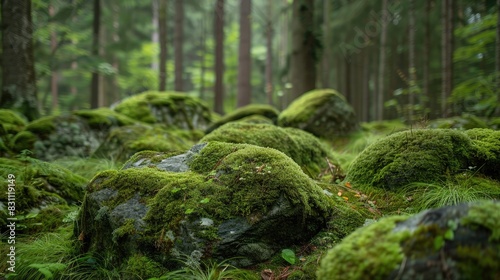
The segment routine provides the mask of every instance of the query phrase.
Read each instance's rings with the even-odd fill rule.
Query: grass
[[[71,157],[68,157],[55,160],[52,163],[59,165],[68,169],[74,173],[79,175],[89,180],[90,180],[98,173],[102,171],[111,169],[115,170],[121,168],[121,165],[116,163],[111,160],[107,159]]]

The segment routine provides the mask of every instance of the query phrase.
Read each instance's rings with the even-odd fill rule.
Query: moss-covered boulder
[[[489,127],[486,120],[471,114],[464,114],[461,116],[446,118],[438,119],[430,121],[428,125],[429,128],[452,129],[466,130],[470,129],[479,128],[487,128]]]
[[[236,121],[244,119],[249,117],[253,117],[253,119],[246,119],[245,122],[254,122],[259,119],[259,123],[266,119],[271,121],[271,123],[276,123],[279,113],[277,109],[272,106],[264,104],[252,104],[237,109],[234,111],[224,116],[220,119],[215,122],[207,129],[206,133],[209,133],[221,126],[227,123]],[[261,118],[255,117],[260,116]]]
[[[328,252],[322,260],[321,265],[317,272],[317,280],[342,279],[354,280],[360,279],[500,279],[500,203],[496,201],[481,201],[468,204],[464,204],[425,211],[412,217],[396,216],[385,218],[368,226],[359,229],[350,235]]]
[[[7,109],[0,109],[0,156],[10,156],[12,152],[11,149],[11,144],[15,134],[21,131],[27,123],[25,119],[15,111]]]
[[[112,159],[118,162],[123,162],[127,160],[136,153],[141,151],[148,150],[163,152],[181,153],[186,151],[198,141],[203,136],[203,132],[196,130],[167,129],[162,126],[137,125],[119,127],[112,129],[104,141],[94,153],[92,156]]]
[[[174,258],[181,253],[190,256],[196,255],[200,258],[228,259],[234,257],[242,257],[232,260],[235,264],[245,266],[266,260],[279,250],[291,245],[308,240],[325,226],[331,211],[331,203],[316,184],[302,172],[299,166],[284,154],[276,150],[250,145],[213,142],[197,145],[186,154],[171,158],[163,158],[159,152],[150,152],[151,158],[140,157],[128,162],[123,170],[102,172],[90,182],[75,235],[80,237],[84,252],[110,256],[114,265],[122,265],[131,255],[140,254],[167,267],[172,267]],[[178,164],[188,167],[180,169]]]
[[[278,117],[278,124],[281,126],[298,128],[309,132],[319,137],[330,138],[347,134],[358,129],[358,125],[354,111],[351,106],[340,93],[331,89],[322,89],[308,92],[304,94],[292,102]]]
[[[84,197],[84,188],[87,183],[86,179],[72,173],[68,170],[59,166],[31,158],[24,158],[21,160],[14,159],[0,158],[0,180],[6,183],[4,191],[8,194],[0,197],[0,214],[0,222],[4,223],[9,215],[7,209],[9,198],[15,202],[16,214],[20,216],[19,224],[24,225],[25,229],[30,232],[46,229],[47,223],[55,218],[49,214],[59,208],[59,214],[63,214],[71,205],[78,205]],[[21,220],[30,212],[30,220]],[[8,188],[7,182],[11,185],[12,189]],[[57,222],[62,223],[63,217]],[[20,225],[19,230],[23,230]],[[35,223],[36,219],[39,223]]]
[[[472,163],[472,155],[474,147],[470,138],[460,131],[439,129],[421,129],[395,133],[379,140],[366,148],[353,162],[347,172],[346,180],[360,188],[367,187],[374,187],[395,190],[414,182],[427,183],[433,183],[446,181],[450,175],[455,175],[468,170]]]
[[[231,143],[242,143],[277,149],[290,157],[308,174],[312,177],[316,177],[320,172],[328,167],[327,158],[332,162],[335,162],[332,152],[328,149],[329,148],[313,135],[299,129],[293,128],[284,128],[269,124],[258,124],[234,122],[223,125],[201,139],[200,142],[206,142],[215,141]]]
[[[12,139],[12,149],[18,153],[25,149],[33,151],[36,157],[40,159],[49,161],[66,156],[87,157],[93,153],[106,138],[110,129],[115,127],[134,124],[136,121],[106,108],[101,108],[92,110],[81,110],[70,113],[57,116],[53,116],[43,117],[30,123]]]
[[[474,148],[473,163],[475,167],[479,172],[497,180],[500,180],[500,131],[488,129],[473,129],[465,131],[465,133],[472,141]]]
[[[212,123],[212,113],[206,105],[198,99],[187,94],[178,92],[164,92],[148,91],[125,99],[114,108],[115,111],[139,121],[151,124],[162,124],[168,127],[174,127],[180,129],[191,129],[204,130]]]

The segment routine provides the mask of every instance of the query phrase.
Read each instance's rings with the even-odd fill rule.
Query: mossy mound
[[[153,124],[163,124],[169,127],[175,127],[181,129],[191,129],[204,130],[212,123],[212,113],[204,103],[198,99],[190,96],[184,93],[176,92],[164,92],[148,91],[125,99],[113,109],[116,111],[123,114],[133,119],[143,122]]]
[[[77,205],[83,199],[84,193],[84,188],[87,182],[85,178],[79,176],[72,173],[66,169],[56,165],[30,158],[25,158],[22,160],[0,158],[0,179],[4,182],[9,182],[9,173],[15,177],[12,183],[16,186],[12,189],[15,197],[16,215],[23,216],[30,212],[33,219],[36,215],[33,213],[39,213],[37,218],[42,226],[31,223],[35,220],[27,221],[20,220],[19,223],[27,227],[27,231],[32,232],[46,228],[45,224],[53,218],[43,215],[52,212],[47,209],[51,209],[58,208],[62,214],[67,209],[68,205]],[[6,207],[2,207],[0,213],[0,219],[4,223],[8,213]],[[5,195],[0,198],[0,204],[7,206],[9,196]],[[5,192],[9,191],[6,187]]]
[[[313,135],[299,129],[291,128],[283,128],[268,124],[258,124],[235,122],[223,125],[201,139],[200,142],[206,142],[215,141],[231,143],[242,143],[277,149],[290,157],[308,174],[312,177],[316,177],[322,170],[328,168],[327,157],[331,162],[335,162],[332,152],[320,141]]]
[[[452,129],[456,129],[465,130],[477,128],[487,128],[489,127],[486,120],[471,114],[465,114],[461,116],[434,120],[428,123],[428,128]]]
[[[444,279],[497,279],[500,275],[500,203],[492,201],[482,201],[474,203],[465,204],[425,211],[412,217],[396,216],[385,218],[368,226],[358,229],[329,251],[322,261],[317,273],[317,280],[339,279],[435,279],[440,276]]]
[[[114,257],[112,261],[116,265],[122,265],[132,255],[140,254],[168,268],[174,265],[173,261],[179,252],[188,255],[198,251],[199,258],[211,258],[226,259],[238,256],[243,258],[233,260],[238,265],[249,265],[269,259],[277,250],[309,239],[325,226],[332,207],[331,203],[318,186],[301,171],[300,167],[288,157],[277,150],[250,145],[212,142],[205,145],[198,145],[191,149],[188,163],[190,170],[182,172],[163,171],[159,166],[170,159],[157,158],[161,163],[152,158],[149,164],[136,167],[129,165],[124,170],[103,172],[96,176],[90,184],[80,215],[80,222],[74,235],[81,237],[84,252],[97,252]]]
[[[203,135],[202,131],[194,130],[166,129],[162,126],[133,125],[114,128],[109,134],[93,155],[95,157],[110,158],[118,162],[123,162],[127,160],[136,153],[141,151],[148,150],[162,152],[181,153],[187,150],[197,142]]]
[[[465,134],[470,137],[475,148],[474,161],[474,165],[478,172],[482,173],[495,179],[500,181],[500,131],[497,131],[489,129],[472,129],[465,131]]]
[[[437,129],[422,129],[399,132],[388,136],[379,140],[368,147],[354,160],[347,172],[346,180],[354,184],[359,188],[372,187],[395,190],[414,182],[427,183],[433,183],[446,181],[448,176],[458,174],[468,169],[472,161],[471,159],[474,147],[469,137],[460,131]]]
[[[304,94],[292,102],[278,117],[278,124],[281,126],[298,128],[309,132],[319,137],[330,138],[345,135],[358,129],[358,125],[354,111],[341,94],[334,90],[330,89],[322,89],[308,92]]]
[[[17,113],[15,111],[7,109],[0,109],[0,124],[3,128],[3,130],[9,134],[15,134],[22,130],[27,124],[27,121]]]
[[[276,122],[279,114],[278,110],[272,106],[263,104],[252,104],[237,109],[234,111],[224,116],[209,127],[206,132],[207,134],[211,132],[221,126],[227,123],[240,120],[247,117],[256,116],[261,116],[271,120],[272,124]]]
[[[103,143],[111,128],[132,124],[136,122],[129,118],[106,108],[101,108],[92,110],[81,110],[70,113],[57,116],[53,116],[43,117],[28,124],[23,131],[19,132],[12,140],[11,145],[13,151],[18,153],[25,149],[33,151],[36,157],[40,159],[49,161],[64,157],[88,157]]]

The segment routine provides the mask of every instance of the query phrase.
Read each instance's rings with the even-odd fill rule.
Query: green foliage
[[[281,253],[281,257],[290,264],[293,265],[294,265],[296,261],[296,257],[294,251],[289,249],[283,249]]]

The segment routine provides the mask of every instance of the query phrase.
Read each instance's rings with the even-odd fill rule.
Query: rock
[[[332,153],[325,144],[320,141],[313,135],[299,129],[291,128],[284,128],[269,124],[255,124],[247,123],[233,122],[223,125],[201,139],[200,142],[206,142],[215,141],[231,143],[241,143],[254,145],[276,149],[282,152],[294,160],[303,170],[307,174],[314,178],[323,170],[329,167],[326,158],[332,162],[336,162]]]
[[[260,120],[257,122],[262,122],[263,121],[262,117],[268,120],[270,120],[271,124],[276,123],[279,113],[277,109],[272,106],[263,104],[252,104],[237,109],[218,120],[208,128],[206,132],[207,134],[211,132],[221,126],[227,123],[241,120],[252,116],[256,119],[255,117],[260,116]],[[246,122],[250,121],[247,118]],[[255,121],[250,120],[251,123]]]
[[[241,266],[251,265],[265,260],[281,249],[308,240],[325,226],[332,209],[329,199],[315,183],[303,173],[298,165],[285,155],[277,150],[250,145],[211,142],[194,146],[187,154],[165,159],[159,152],[145,152],[140,156],[135,156],[119,171],[106,171],[97,175],[90,184],[80,215],[81,222],[75,230],[75,236],[83,237],[82,244],[83,253],[96,253],[114,256],[113,264],[119,266],[124,264],[129,257],[139,254],[161,263],[165,267],[175,266],[174,258],[180,253],[190,256],[197,255],[201,258],[215,258],[221,260],[236,257],[243,257],[232,260],[233,264]],[[132,211],[124,209],[137,209]]]
[[[173,128],[195,130],[205,130],[211,124],[212,120],[211,112],[205,104],[198,99],[190,96],[186,93],[172,92],[164,92],[148,91],[125,99],[114,108],[114,110],[131,118],[145,123],[154,124],[162,124],[169,128]]]
[[[341,94],[334,90],[330,89],[323,89],[307,92],[292,102],[278,117],[278,125],[286,127],[293,127],[301,129],[311,133],[319,137],[330,138],[345,135],[358,129],[358,125],[354,111]]]
[[[133,124],[135,121],[127,117],[105,108],[100,108],[93,110],[82,110],[58,116],[53,116],[43,117],[30,123],[20,132],[14,137],[12,145],[14,151],[19,153],[24,149],[28,149],[34,152],[36,157],[43,160],[50,161],[63,157],[69,156],[82,157],[89,157],[99,146],[103,142],[110,130],[114,127]]]
[[[472,145],[474,146],[473,163],[470,165],[475,167],[479,172],[497,180],[500,180],[500,173],[498,172],[500,169],[500,131],[497,131],[489,129],[471,129],[464,132],[472,141]]]
[[[496,201],[480,201],[475,203],[463,204],[425,211],[412,217],[396,216],[384,218],[379,221],[357,230],[328,252],[322,260],[321,265],[317,272],[317,280],[342,279],[354,280],[359,279],[498,279],[500,275],[500,203]]]
[[[105,158],[110,158],[117,162],[123,162],[127,160],[133,155],[138,152],[148,150],[153,151],[175,153],[181,153],[186,151],[198,141],[203,135],[202,131],[194,130],[190,130],[168,129],[163,126],[156,125],[152,126],[139,124],[124,126],[112,129],[106,138],[93,154],[94,157]]]

